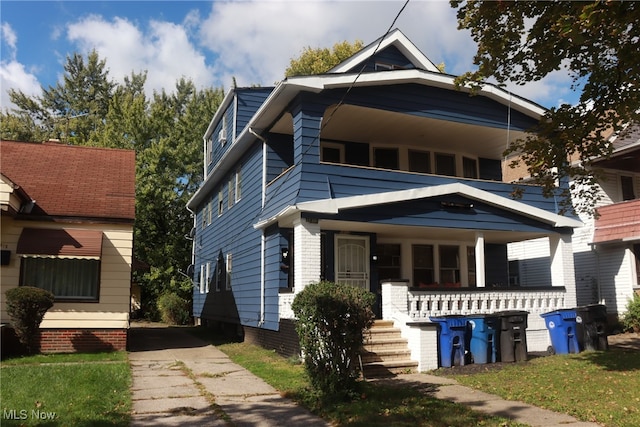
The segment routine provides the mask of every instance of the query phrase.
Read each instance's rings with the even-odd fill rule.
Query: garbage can
[[[449,315],[451,316],[431,317],[431,322],[435,322],[440,325],[438,332],[439,339],[438,340],[440,349],[439,353],[440,365],[442,367],[462,366],[466,364],[466,359],[468,335],[468,326],[466,317],[457,315]]]
[[[498,338],[500,331],[500,319],[497,315],[480,314],[466,315],[470,331],[470,352],[473,359],[473,363],[479,364],[494,363],[498,361],[499,347],[499,342]]]
[[[607,315],[606,306],[599,304],[593,304],[591,305],[576,307],[576,334],[580,350],[608,350],[607,329]]]
[[[580,350],[576,332],[576,311],[573,309],[561,309],[539,315],[545,319],[545,323],[549,332],[552,344],[552,353],[561,354],[578,353]]]
[[[499,339],[500,351],[500,360],[504,362],[527,361],[527,349],[526,332],[528,316],[528,311],[513,311],[505,311],[494,313],[500,320],[500,335]]]

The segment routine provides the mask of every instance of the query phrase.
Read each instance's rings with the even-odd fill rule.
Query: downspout
[[[265,296],[266,294],[265,289],[266,285],[265,280],[265,272],[266,268],[265,253],[266,242],[265,237],[264,230],[261,231],[261,262],[260,285],[260,315],[258,325],[260,327],[265,323]],[[248,128],[249,132],[262,142],[263,146],[262,153],[263,151],[262,164],[262,185],[261,208],[264,209],[266,201],[266,179],[267,159],[266,161],[267,153],[267,144],[266,140],[251,128]]]

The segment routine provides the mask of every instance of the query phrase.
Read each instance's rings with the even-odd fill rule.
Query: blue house
[[[193,316],[202,324],[231,325],[246,338],[286,352],[296,347],[291,301],[309,283],[324,280],[344,282],[378,294],[378,316],[393,321],[406,335],[434,314],[480,312],[502,309],[525,309],[532,313],[576,304],[571,240],[572,230],[581,222],[558,214],[555,199],[544,198],[538,186],[518,186],[502,181],[502,153],[510,142],[527,134],[545,112],[541,106],[489,84],[472,97],[467,89],[456,89],[453,76],[443,73],[397,29],[324,74],[286,78],[274,87],[233,88],[227,94],[204,136],[204,183],[187,205],[194,214],[193,258],[194,272]],[[548,236],[551,256],[551,282],[540,288],[510,288],[506,244]],[[543,321],[529,321],[531,349],[549,345]],[[424,370],[434,366],[426,357],[409,338],[412,354]]]

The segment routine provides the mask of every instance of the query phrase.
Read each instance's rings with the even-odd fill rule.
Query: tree
[[[17,106],[20,115],[28,115],[31,121],[39,126],[36,136],[46,135],[50,138],[55,138],[67,143],[86,143],[92,134],[102,125],[102,121],[107,112],[112,92],[116,84],[109,80],[106,62],[100,59],[95,50],[88,54],[86,62],[83,56],[77,53],[67,57],[67,61],[64,67],[65,72],[62,81],[46,89],[42,88],[43,94],[39,97],[29,97],[21,91],[9,90],[10,100]]]
[[[175,91],[168,93],[163,89],[149,100],[144,91],[146,72],[130,74],[121,85],[110,81],[106,64],[94,51],[89,54],[86,62],[78,53],[68,57],[62,81],[55,86],[44,89],[42,96],[30,97],[15,91],[9,94],[17,108],[12,112],[2,113],[2,138],[30,141],[39,141],[56,137],[67,143],[115,148],[135,149],[136,153],[136,219],[134,229],[134,257],[152,266],[149,271],[134,272],[135,279],[143,288],[142,302],[150,317],[157,318],[157,297],[169,291],[191,301],[191,282],[180,271],[191,263],[191,244],[186,238],[194,222],[184,207],[203,179],[202,160],[202,136],[224,96],[222,89],[209,89],[197,90],[193,82],[183,78],[177,81]]]
[[[340,43],[336,43],[331,50],[327,48],[316,48],[306,47],[297,59],[291,59],[289,67],[285,70],[285,77],[312,75],[320,74],[324,73],[362,49],[363,45],[363,41],[357,40],[352,44],[346,41]]]
[[[458,79],[459,84],[478,88],[487,78],[494,77],[500,85],[510,81],[520,84],[538,80],[557,70],[566,70],[572,78],[572,89],[581,91],[579,102],[575,105],[565,104],[549,109],[536,130],[537,135],[518,141],[508,148],[506,155],[518,154],[537,183],[542,185],[547,195],[554,194],[556,181],[566,178],[574,180],[570,190],[562,193],[564,210],[571,210],[571,193],[585,203],[577,207],[577,211],[592,212],[597,200],[594,184],[598,177],[592,166],[593,158],[611,155],[611,146],[607,137],[613,133],[624,132],[628,124],[638,122],[640,101],[638,82],[640,74],[640,59],[636,50],[640,39],[640,3],[605,1],[577,2],[562,1],[546,2],[492,2],[451,0],[451,6],[458,9],[457,16],[460,29],[469,29],[478,46],[474,61],[479,69],[465,74]]]

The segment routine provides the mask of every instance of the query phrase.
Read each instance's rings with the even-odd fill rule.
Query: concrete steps
[[[370,330],[365,333],[362,358],[363,370],[364,378],[390,376],[402,373],[417,372],[418,362],[411,360],[407,340],[402,338],[400,330],[393,327],[393,321],[376,320]]]

